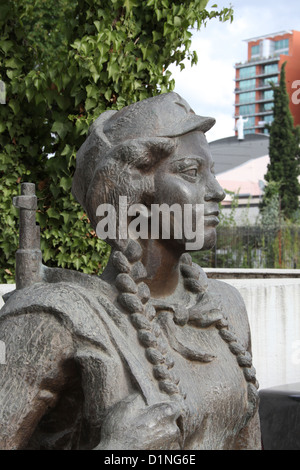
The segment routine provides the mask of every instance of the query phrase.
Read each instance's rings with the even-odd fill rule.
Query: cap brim
[[[167,126],[162,129],[159,133],[159,137],[174,137],[183,135],[193,131],[200,131],[205,133],[212,128],[216,121],[215,118],[198,116],[198,115],[189,114],[188,116],[176,123],[172,122],[172,127],[168,128]]]

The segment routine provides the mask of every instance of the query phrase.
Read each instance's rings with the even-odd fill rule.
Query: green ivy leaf
[[[71,125],[69,122],[67,122],[55,121],[51,129],[52,132],[56,132],[63,140],[64,138],[70,129]]]
[[[53,208],[50,207],[47,211],[47,214],[49,218],[59,219],[60,218],[60,214]]]
[[[60,180],[60,185],[66,192],[70,190],[72,185],[72,179],[69,177],[62,177]]]
[[[197,57],[189,50],[191,43],[191,29],[200,26],[212,17],[224,20],[230,17],[231,9],[205,11],[207,0],[192,0],[188,2],[176,2],[172,0],[113,0],[107,3],[96,0],[56,0],[41,1],[23,0],[4,2],[0,9],[0,73],[7,86],[7,106],[0,105],[0,163],[2,172],[0,176],[0,260],[13,274],[0,272],[0,278],[5,282],[13,282],[15,252],[18,246],[18,211],[12,207],[12,197],[19,192],[19,184],[25,180],[36,183],[38,199],[37,221],[41,227],[41,243],[44,261],[49,266],[60,266],[96,274],[102,271],[108,259],[109,246],[92,235],[87,217],[71,194],[71,184],[76,162],[76,153],[84,141],[91,123],[106,109],[119,109],[133,102],[172,90],[175,84],[167,68],[173,63],[181,67],[188,56],[195,62]]]

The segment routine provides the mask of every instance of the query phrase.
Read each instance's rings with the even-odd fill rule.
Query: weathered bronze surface
[[[48,268],[42,265],[32,213],[34,209],[34,195],[30,186],[23,186],[23,194],[14,203],[20,208],[21,226],[20,249],[17,255],[17,289],[8,297],[0,315],[0,340],[6,344],[6,364],[0,365],[0,449],[185,449],[260,449],[257,384],[251,356],[249,324],[244,304],[237,290],[223,282],[208,279],[202,269],[193,263],[190,255],[185,252],[185,239],[110,239],[112,250],[108,265],[101,277],[91,276],[68,270]],[[129,204],[142,204],[149,208],[153,204],[204,204],[204,250],[215,244],[218,204],[225,196],[212,171],[212,161],[205,134],[214,123],[213,119],[196,116],[186,102],[177,94],[169,93],[134,104],[118,112],[110,111],[103,113],[91,127],[89,135],[77,154],[77,168],[73,182],[73,194],[86,210],[95,230],[99,219],[96,215],[97,207],[105,203],[118,207],[119,196],[127,196]],[[28,230],[32,232],[31,241],[27,239]]]

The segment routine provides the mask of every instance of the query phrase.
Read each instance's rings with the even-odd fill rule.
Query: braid
[[[252,364],[252,357],[251,355],[238,340],[234,333],[229,330],[229,326],[227,321],[225,318],[217,322],[216,326],[222,339],[227,343],[230,350],[236,357],[238,364],[241,368],[243,372],[245,379],[247,383],[248,405],[248,409],[246,419],[250,419],[255,413],[258,405],[258,383],[256,379],[256,372]]]
[[[153,367],[153,374],[159,385],[160,390],[171,396],[178,395],[183,396],[179,387],[179,379],[175,377],[172,371],[174,361],[171,355],[167,353],[168,349],[160,328],[153,320],[156,315],[156,309],[149,301],[151,296],[149,288],[143,281],[147,273],[141,260],[142,252],[141,246],[137,241],[129,240],[127,244],[113,253],[112,258],[113,264],[119,273],[116,278],[115,284],[119,292],[118,301],[123,308],[129,313],[131,321],[137,332],[139,341],[145,348],[146,357]],[[243,372],[247,385],[248,410],[246,420],[250,419],[254,414],[258,405],[258,385],[255,375],[255,370],[252,365],[252,356],[238,340],[235,334],[231,331],[227,320],[222,316],[215,322],[215,326],[218,330],[221,337],[227,344],[232,354],[236,356],[237,362]],[[204,272],[193,266],[191,255],[185,254],[181,258],[181,264],[180,269],[183,277],[185,289],[203,296],[208,288],[207,278]]]
[[[227,344],[232,354],[236,356],[237,362],[243,371],[244,377],[247,383],[248,408],[246,420],[250,419],[255,414],[258,404],[258,383],[256,379],[255,370],[252,364],[252,356],[238,340],[235,334],[230,329],[228,321],[223,317],[216,322],[215,325],[218,330],[221,337]],[[203,295],[208,286],[206,274],[201,270],[193,267],[192,259],[189,254],[184,254],[181,258],[181,270],[184,280],[184,284],[186,288],[195,293],[198,286],[198,293]],[[203,279],[201,283],[201,271]]]
[[[179,385],[179,380],[174,376],[172,369],[174,365],[174,361],[170,354],[167,354],[168,349],[160,328],[153,320],[156,316],[156,312],[155,308],[149,301],[151,296],[149,288],[143,281],[147,274],[144,266],[141,261],[142,251],[140,244],[136,241],[130,239],[128,243],[119,250],[114,252],[112,256],[112,263],[119,273],[116,278],[115,284],[119,292],[118,301],[123,308],[129,313],[131,322],[137,331],[138,338],[140,342],[145,348],[146,357],[153,367],[153,374],[159,385],[160,390],[171,396],[180,395]]]

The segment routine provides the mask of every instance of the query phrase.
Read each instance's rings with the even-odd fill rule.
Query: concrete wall
[[[265,270],[251,271],[251,273],[246,270],[221,270],[216,273],[214,270],[207,270],[209,276],[221,279],[237,288],[243,297],[247,308],[252,337],[253,362],[257,372],[257,376],[261,389],[284,384],[300,382],[300,271],[273,271],[269,272]],[[0,297],[7,291],[14,289],[15,285],[0,285]],[[0,298],[0,308],[3,302]]]
[[[279,385],[300,382],[300,279],[253,279],[249,280],[227,279],[226,281],[237,288],[245,301],[248,313],[252,336],[253,363],[257,371],[257,376],[261,389]]]
[[[249,208],[239,207],[236,208],[234,214],[234,219],[238,227],[239,226],[252,225],[256,225],[260,214],[259,212],[259,208],[255,206],[249,206]],[[230,215],[232,211],[231,207],[222,206],[222,213],[226,216],[230,216]],[[247,199],[245,202],[247,203]]]
[[[231,270],[223,269],[218,270],[206,269],[208,276],[222,280],[236,287],[244,299],[248,313],[252,339],[253,364],[257,372],[257,376],[261,389],[275,386],[300,382],[300,270],[259,270],[235,269]]]

